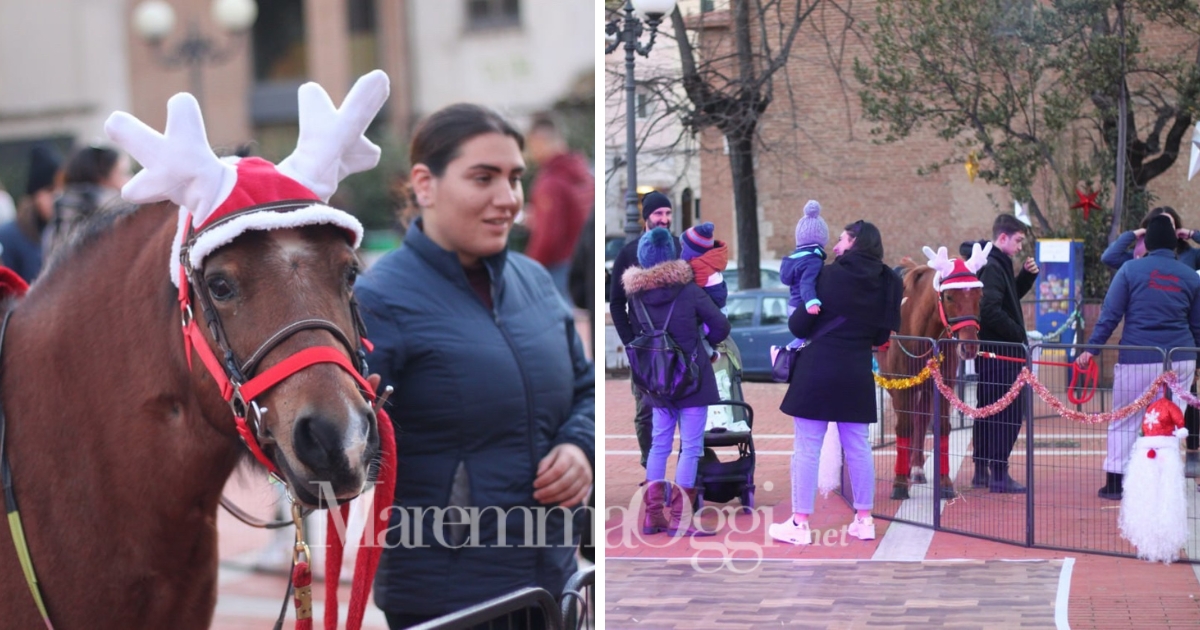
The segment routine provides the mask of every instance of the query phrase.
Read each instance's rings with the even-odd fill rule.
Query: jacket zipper
[[[534,437],[535,431],[534,417],[535,418],[531,383],[517,347],[509,333],[501,323],[499,312],[499,299],[497,278],[491,275],[491,268],[488,267],[489,275],[492,281],[490,289],[492,294],[493,302],[492,312],[496,324],[514,356],[523,385],[526,408],[529,453],[531,466],[531,470],[536,474],[538,464]],[[538,583],[541,582],[543,570],[543,555],[539,549],[537,565]]]

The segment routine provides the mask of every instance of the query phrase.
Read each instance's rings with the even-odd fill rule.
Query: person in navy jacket
[[[594,376],[575,327],[574,317],[545,268],[525,256],[505,251],[508,234],[522,201],[522,135],[491,109],[466,104],[449,106],[425,119],[413,134],[410,184],[422,216],[408,228],[402,247],[384,256],[356,283],[355,292],[373,349],[367,363],[394,390],[387,409],[396,428],[398,471],[385,548],[375,581],[374,598],[393,628],[407,627],[527,587],[540,587],[558,596],[576,568],[575,554],[588,512],[581,507],[592,486],[594,455]]]
[[[1112,409],[1123,407],[1141,396],[1163,370],[1163,353],[1177,347],[1200,347],[1200,278],[1194,270],[1175,259],[1177,236],[1174,225],[1168,216],[1159,215],[1147,222],[1145,238],[1147,256],[1124,263],[1115,275],[1106,295],[1101,313],[1088,344],[1105,344],[1121,320],[1125,321],[1120,346],[1150,346],[1161,350],[1122,349],[1114,366]],[[1109,424],[1107,454],[1104,464],[1106,483],[1098,492],[1101,498],[1121,500],[1123,479],[1142,414],[1138,412]],[[1172,368],[1180,377],[1181,387],[1190,388],[1195,369],[1195,356],[1187,355],[1187,359],[1173,361]],[[1092,359],[1092,353],[1082,352],[1076,360],[1080,367],[1086,367]]]

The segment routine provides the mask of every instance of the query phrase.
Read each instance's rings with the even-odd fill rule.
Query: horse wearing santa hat
[[[958,361],[974,359],[978,351],[979,309],[983,285],[975,273],[986,264],[992,244],[988,243],[985,248],[975,244],[969,260],[949,259],[945,246],[935,252],[928,247],[923,250],[929,260],[927,266],[911,264],[905,276],[901,326],[898,334],[902,336],[961,340],[969,343],[958,344],[955,352],[944,352],[938,359],[940,372],[951,376],[957,373]],[[909,483],[925,483],[924,466],[924,442],[933,416],[935,389],[932,378],[927,378],[918,384],[889,390],[896,413],[897,454],[892,499],[901,500],[909,498]],[[892,380],[918,376],[935,351],[935,347],[922,347],[912,341],[892,339],[881,361],[884,374]],[[952,498],[957,495],[949,475],[949,404],[942,404],[939,411],[940,433],[939,445],[941,498]]]

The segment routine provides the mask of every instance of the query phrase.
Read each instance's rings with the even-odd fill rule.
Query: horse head
[[[923,250],[929,260],[929,266],[935,270],[933,284],[938,297],[938,311],[941,324],[944,328],[943,335],[966,342],[957,347],[959,357],[965,360],[974,359],[978,352],[978,340],[980,305],[982,294],[982,284],[976,275],[977,271],[985,265],[992,245],[988,243],[982,250],[977,243],[973,247],[972,256],[965,262],[960,259],[948,259],[946,247],[940,247],[936,253],[927,246]]]
[[[300,137],[295,152],[277,166],[260,158],[218,159],[209,147],[197,102],[187,93],[170,98],[165,136],[120,111],[105,124],[109,135],[145,167],[121,191],[128,201],[139,203],[170,200],[179,206],[179,222],[171,256],[170,278],[177,286],[194,389],[213,400],[216,389],[225,401],[206,405],[206,420],[226,433],[232,425],[259,462],[288,484],[295,499],[312,506],[325,506],[331,498],[340,503],[360,494],[376,471],[381,444],[374,407],[376,380],[367,380],[363,332],[351,288],[361,265],[355,253],[363,227],[349,214],[323,205],[345,175],[374,167],[380,150],[362,135],[388,94],[386,75],[375,71],[356,82],[339,111],[322,88],[310,83],[300,89]]]

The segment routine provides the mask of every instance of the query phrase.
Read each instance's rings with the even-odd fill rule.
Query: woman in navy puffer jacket
[[[373,596],[393,628],[407,627],[526,587],[542,587],[557,596],[576,568],[575,555],[587,513],[580,508],[591,487],[594,456],[594,385],[592,364],[587,360],[571,313],[545,269],[523,255],[505,252],[509,230],[522,202],[522,135],[492,110],[472,105],[454,105],[429,116],[413,134],[410,185],[423,215],[409,227],[402,247],[384,256],[362,277],[355,290],[373,347],[368,363],[394,391],[388,411],[396,427],[398,462],[396,494]]]

